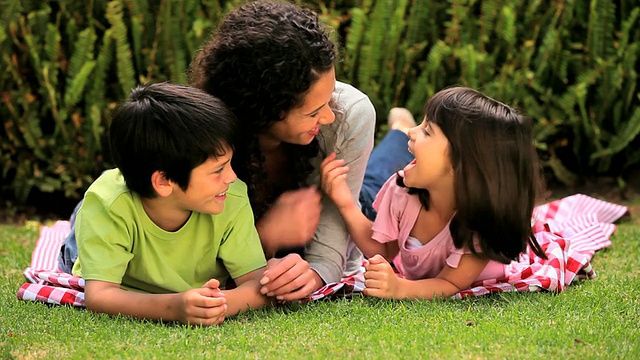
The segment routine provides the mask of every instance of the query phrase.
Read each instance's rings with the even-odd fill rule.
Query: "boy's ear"
[[[173,190],[171,181],[167,179],[164,172],[157,170],[151,175],[151,180],[152,186],[156,192],[160,197],[165,197],[170,195]]]

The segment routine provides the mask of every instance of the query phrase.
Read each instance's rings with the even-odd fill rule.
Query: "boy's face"
[[[203,163],[192,170],[189,184],[185,192],[176,184],[174,189],[176,197],[176,201],[179,206],[186,210],[209,214],[218,214],[222,212],[224,208],[224,202],[226,198],[226,192],[229,188],[230,184],[237,180],[237,176],[231,167],[230,161],[233,154],[232,149],[226,148],[224,155],[218,158],[211,157]]]

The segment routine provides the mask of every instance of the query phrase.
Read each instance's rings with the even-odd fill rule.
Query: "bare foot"
[[[415,120],[413,116],[406,108],[398,107],[394,107],[389,111],[388,118],[388,124],[390,130],[398,130],[403,131],[406,135],[410,129],[416,126]]]

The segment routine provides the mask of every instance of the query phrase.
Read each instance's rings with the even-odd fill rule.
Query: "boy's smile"
[[[190,180],[185,192],[178,186],[174,184],[174,190],[172,195],[175,201],[175,205],[185,211],[193,211],[210,214],[217,214],[223,211],[225,201],[230,184],[237,180],[237,176],[231,167],[230,161],[232,156],[232,150],[227,148],[225,154],[219,158],[211,157],[203,163],[192,170]]]

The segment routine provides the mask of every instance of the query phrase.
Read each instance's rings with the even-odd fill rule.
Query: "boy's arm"
[[[95,280],[87,280],[85,288],[85,303],[88,310],[98,313],[104,313],[112,315],[124,315],[140,319],[168,321],[177,321],[185,324],[200,325],[218,325],[224,321],[227,309],[225,295],[216,287],[220,284],[214,280],[207,282],[208,287],[192,289],[181,293],[165,294],[147,294],[124,290],[118,284]]]
[[[270,303],[270,299],[260,293],[260,288],[261,286],[259,282],[266,268],[262,267],[235,279],[234,280],[237,285],[237,287],[231,290],[224,291],[227,306],[226,315],[228,317],[236,315],[240,312],[250,309],[255,309]]]

